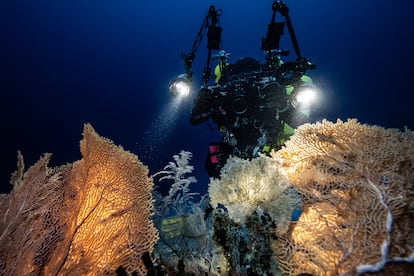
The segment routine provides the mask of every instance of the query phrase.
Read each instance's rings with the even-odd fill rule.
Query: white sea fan
[[[284,193],[291,185],[285,176],[281,174],[278,168],[279,162],[277,158],[272,158],[263,155],[251,160],[247,160],[232,156],[222,170],[220,179],[211,179],[209,189],[210,202],[214,209],[220,203],[227,208],[230,218],[237,223],[244,223],[246,218],[250,215],[260,206],[263,210],[271,215],[274,219],[281,214],[290,215],[294,207],[292,204],[287,205],[274,204],[283,197],[291,197],[291,193]],[[280,210],[288,207],[289,211],[282,211]],[[299,201],[293,199],[289,202]],[[286,203],[287,199],[282,201]],[[278,221],[281,218],[277,217]]]

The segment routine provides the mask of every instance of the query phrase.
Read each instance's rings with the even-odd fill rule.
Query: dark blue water
[[[45,1],[0,0],[0,183],[1,193],[10,190],[8,180],[16,165],[16,151],[21,150],[29,167],[45,152],[53,152],[52,166],[80,160],[79,143],[84,122],[92,123],[97,132],[136,154],[154,173],[171,160],[171,156],[183,149],[193,152],[194,173],[199,179],[196,190],[205,193],[208,178],[203,165],[209,141],[218,139],[213,125],[190,126],[188,121],[193,99],[174,107],[167,88],[169,79],[183,71],[183,64],[179,54],[189,51],[206,12],[211,4],[223,9],[221,24],[223,28],[223,47],[232,54],[231,62],[246,55],[263,59],[260,44],[271,18],[271,1],[200,1],[190,0],[168,1],[155,0],[147,1]],[[303,55],[312,59],[318,68],[310,74],[324,95],[312,116],[313,120],[358,118],[361,122],[396,128],[414,127],[414,114],[412,110],[412,82],[414,71],[414,22],[412,1],[328,1],[320,0],[310,1],[292,0],[287,2]],[[206,57],[205,41],[202,42],[194,64],[196,88],[200,86],[200,80]],[[287,33],[282,39],[281,47],[292,49]]]

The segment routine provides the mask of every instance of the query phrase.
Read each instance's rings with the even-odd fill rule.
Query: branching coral
[[[409,131],[401,132],[397,130],[360,124],[355,119],[344,122],[339,120],[335,123],[325,121],[321,123],[304,125],[298,128],[295,134],[273,158],[284,160],[281,169],[285,171],[294,185],[303,196],[303,213],[298,222],[290,224],[290,229],[286,235],[281,235],[274,243],[274,248],[280,267],[286,274],[293,275],[301,273],[310,273],[315,275],[357,273],[380,270],[388,261],[397,260],[403,261],[414,260],[414,236],[410,234],[413,228],[414,209],[414,134]]]
[[[123,266],[127,272],[131,273],[135,271],[142,275],[147,272],[141,257],[144,252],[150,252],[158,238],[157,232],[150,219],[153,207],[151,192],[153,185],[152,180],[147,176],[148,170],[134,155],[113,144],[110,140],[103,138],[96,134],[89,124],[84,127],[84,138],[81,142],[82,160],[57,168],[49,168],[47,165],[51,154],[47,154],[24,174],[21,165],[12,178],[14,188],[11,194],[2,197],[0,210],[5,213],[0,225],[0,274],[11,275],[36,274],[55,275],[79,275],[83,274],[98,275],[113,273],[119,266]],[[21,154],[18,160],[22,160]]]
[[[195,168],[188,163],[192,157],[192,153],[187,151],[181,151],[180,154],[173,156],[174,162],[170,162],[163,170],[153,175],[155,179],[159,177],[158,182],[162,182],[171,181],[171,185],[168,194],[164,197],[156,192],[153,192],[158,199],[156,203],[156,208],[160,216],[164,216],[173,211],[177,215],[183,215],[187,213],[190,206],[191,200],[199,193],[190,192],[190,185],[198,181],[195,177],[190,175]]]

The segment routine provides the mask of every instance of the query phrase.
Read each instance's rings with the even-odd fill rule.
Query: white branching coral
[[[259,207],[271,216],[271,218],[278,222],[278,230],[286,229],[286,226],[291,216],[292,210],[300,204],[300,199],[297,193],[293,190],[289,180],[278,170],[279,161],[266,156],[261,156],[250,161],[235,157],[230,158],[222,170],[220,179],[211,179],[209,186],[210,203],[214,208],[221,204],[227,208],[230,218],[237,223],[244,223],[247,217],[249,216]]]
[[[158,205],[156,209],[164,215],[168,214],[169,209],[173,209],[178,216],[186,213],[190,202],[199,193],[191,192],[190,185],[197,182],[197,180],[194,176],[190,175],[193,171],[194,167],[188,163],[192,157],[192,152],[182,150],[179,154],[173,156],[174,162],[170,162],[165,166],[163,170],[153,175],[153,178],[156,178],[160,184],[165,183],[171,184],[168,194],[164,197],[154,192],[155,196],[160,200],[156,201]]]

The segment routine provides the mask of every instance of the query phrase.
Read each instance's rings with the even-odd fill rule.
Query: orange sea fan
[[[414,261],[414,239],[412,233],[414,214],[414,133],[410,131],[401,132],[397,130],[362,124],[355,120],[331,122],[325,120],[320,123],[303,125],[296,130],[295,134],[276,155],[283,160],[282,167],[295,187],[303,195],[303,213],[298,222],[292,223],[289,232],[274,243],[274,249],[278,258],[279,265],[286,274],[312,273],[318,275],[354,274],[379,270],[385,266],[389,260]]]
[[[90,125],[86,124],[84,130],[81,145],[82,160],[57,168],[47,167],[51,155],[47,154],[22,175],[22,156],[19,154],[20,165],[12,180],[14,187],[11,193],[0,198],[0,210],[4,214],[0,224],[0,275],[42,274],[49,275],[76,275],[85,274],[92,275],[113,274],[118,267],[123,266],[129,274],[135,271],[140,275],[146,275],[146,269],[141,259],[143,252],[151,252],[155,243],[158,239],[158,233],[151,220],[153,205],[151,193],[153,186],[152,179],[148,177],[148,170],[135,155],[124,150],[109,140],[99,136]]]

